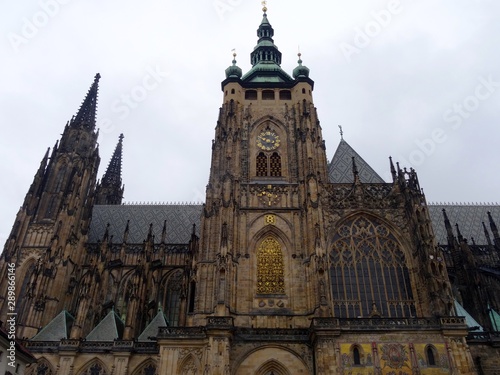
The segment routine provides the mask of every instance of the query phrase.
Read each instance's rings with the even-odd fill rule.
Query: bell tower
[[[97,74],[77,114],[66,124],[61,139],[55,145],[51,153],[47,150],[18,214],[0,260],[0,269],[5,270],[4,263],[15,264],[16,276],[17,315],[18,337],[31,337],[63,309],[68,308],[72,297],[70,289],[73,284],[77,266],[86,255],[80,250],[84,248],[90,223],[97,172],[100,161],[97,142],[98,133],[95,129],[99,74]],[[7,301],[1,296],[0,301],[0,315],[3,321],[8,311]],[[1,278],[1,287],[7,290],[7,276]]]
[[[324,141],[312,94],[314,83],[309,77],[309,69],[303,65],[300,56],[292,77],[281,68],[281,53],[274,43],[274,33],[264,6],[262,20],[257,31],[258,41],[250,57],[252,67],[245,75],[238,66],[235,53],[231,66],[226,69],[226,79],[222,82],[223,104],[220,109],[212,147],[212,162],[203,215],[199,250],[195,257],[193,280],[196,290],[191,317],[193,326],[203,324],[207,316],[232,316],[236,326],[262,328],[309,327],[311,317],[321,315],[321,280],[311,262],[313,256],[324,254],[320,225],[322,219],[320,197],[321,184],[327,180],[327,165]]]

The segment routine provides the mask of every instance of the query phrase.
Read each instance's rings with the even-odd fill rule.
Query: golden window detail
[[[261,152],[261,153],[258,154],[256,161],[256,175],[259,177],[263,177],[267,176],[267,170],[268,172],[267,165],[267,158],[265,154]]]
[[[280,244],[273,237],[268,237],[263,240],[259,247],[257,254],[257,294],[285,294],[284,279],[284,269],[283,256]]]
[[[280,177],[281,175],[281,158],[278,153],[277,154],[276,152],[271,155],[270,160],[270,176],[273,177]]]
[[[276,221],[275,216],[271,214],[265,216],[265,221],[266,225],[274,225]]]
[[[363,217],[359,217],[341,225],[334,236],[333,248],[330,254],[331,262],[330,274],[334,306],[335,317],[350,318],[375,316],[388,317],[405,317],[416,316],[415,307],[408,268],[405,256],[396,239],[387,226],[376,220]]]

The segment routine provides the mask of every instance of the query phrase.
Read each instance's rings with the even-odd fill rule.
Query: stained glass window
[[[179,322],[180,307],[183,275],[183,274],[180,270],[171,276],[170,276],[166,284],[162,289],[162,296],[163,305],[168,324],[172,326],[177,326]]]
[[[408,268],[406,262],[405,256],[394,236],[386,226],[374,219],[359,217],[339,227],[335,234],[331,255],[331,265],[330,273],[335,316],[343,318],[370,317],[404,317],[415,316],[415,310]]]

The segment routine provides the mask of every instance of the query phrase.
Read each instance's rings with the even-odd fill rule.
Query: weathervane
[[[338,126],[340,130],[341,140],[343,140],[343,130],[341,125],[338,125]]]

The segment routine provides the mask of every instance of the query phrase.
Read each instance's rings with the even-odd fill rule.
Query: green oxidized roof
[[[55,317],[35,336],[30,340],[35,341],[47,341],[52,342],[59,341],[62,339],[67,339],[69,336],[69,332],[74,321],[74,317],[66,310],[63,310]]]
[[[284,82],[294,82],[293,78],[288,75],[280,66],[272,62],[260,62],[254,66],[241,78],[245,82],[273,82],[277,83]]]
[[[301,55],[299,52],[299,58],[298,63],[299,65],[294,69],[293,73],[293,77],[296,79],[299,77],[308,77],[309,75],[309,71],[311,71],[307,67],[302,65],[302,61],[300,57]]]
[[[257,31],[258,41],[251,54],[251,60],[252,68],[242,77],[242,81],[246,83],[273,83],[294,82],[294,79],[280,67],[281,61],[281,53],[273,41],[274,31],[268,19],[264,8],[264,13],[262,21]]]

